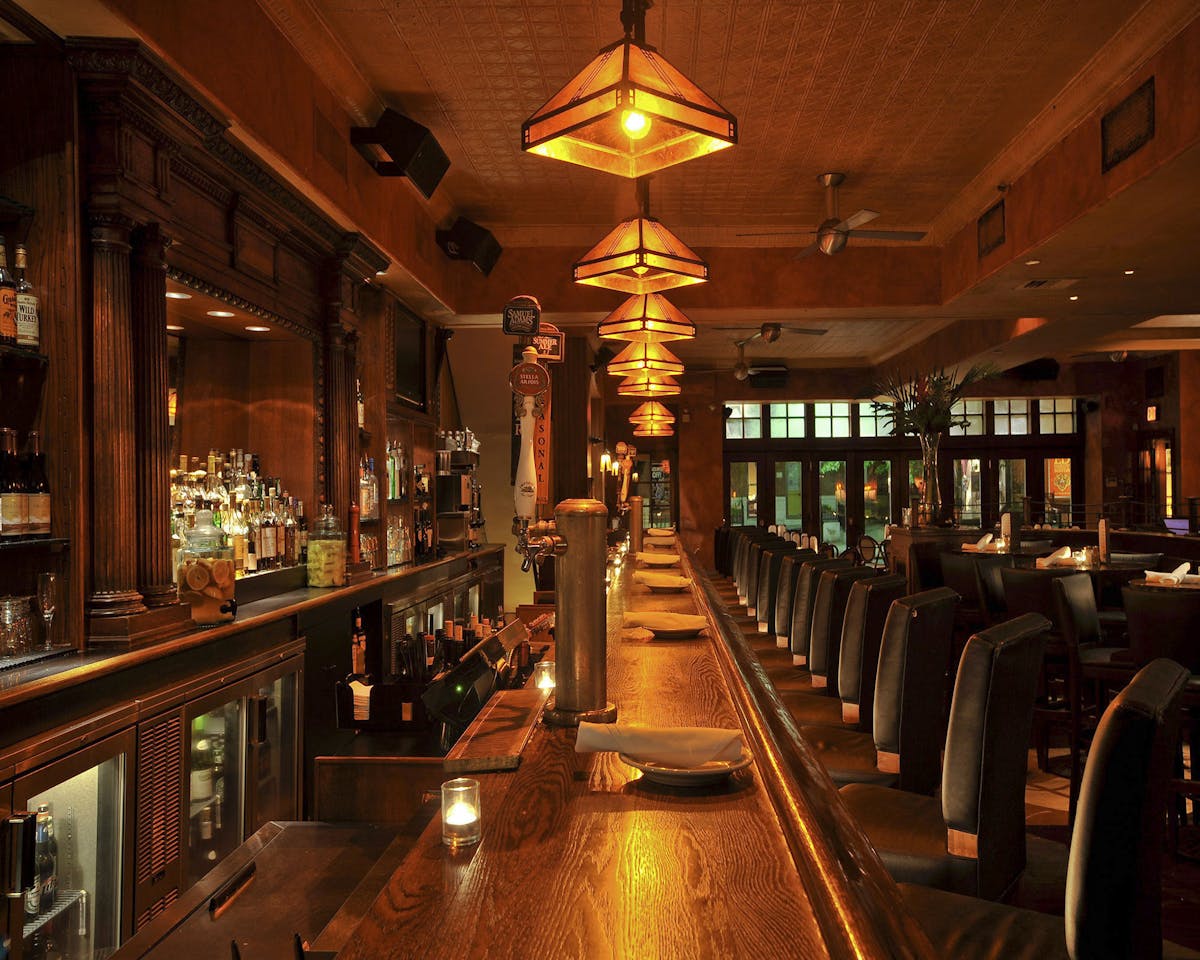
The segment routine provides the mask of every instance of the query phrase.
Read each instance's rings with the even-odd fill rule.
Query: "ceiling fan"
[[[740,381],[746,380],[754,369],[745,360],[745,346],[756,338],[766,343],[773,343],[779,340],[784,331],[796,334],[818,336],[825,334],[827,329],[799,327],[764,321],[756,332],[735,341],[737,352],[737,360],[733,369],[735,378]],[[740,331],[746,328],[735,326],[715,326],[710,329],[728,331]],[[770,369],[774,370],[779,364],[769,364]]]
[[[875,210],[862,209],[843,220],[838,215],[838,189],[845,179],[845,174],[832,172],[818,175],[817,179],[826,189],[826,219],[814,230],[777,231],[765,233],[751,233],[737,234],[743,237],[784,235],[798,233],[816,233],[814,241],[796,254],[795,259],[802,259],[818,251],[831,256],[841,251],[851,236],[864,238],[910,242],[919,241],[925,237],[925,233],[914,231],[862,230],[861,226],[877,218],[880,214]]]

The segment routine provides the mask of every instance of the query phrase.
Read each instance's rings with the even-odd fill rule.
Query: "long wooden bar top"
[[[575,730],[537,725],[516,772],[476,774],[481,783],[482,837],[479,845],[454,852],[442,844],[440,817],[435,817],[337,956],[350,960],[422,957],[598,958],[615,957],[677,958],[915,956],[903,931],[882,947],[875,932],[860,930],[857,905],[848,900],[830,910],[830,890],[823,888],[819,922],[809,889],[831,873],[862,874],[861,850],[843,851],[842,863],[797,866],[794,839],[789,837],[777,809],[778,753],[760,748],[743,721],[731,658],[721,652],[730,626],[719,622],[700,588],[678,596],[653,595],[632,581],[629,561],[608,597],[608,697],[618,706],[620,724],[743,727],[756,761],[723,786],[689,789],[653,785],[611,753],[575,753]],[[636,641],[625,637],[620,623],[625,609],[704,613],[709,619],[708,636],[682,641]],[[895,886],[882,874],[888,909],[900,903]],[[826,776],[821,796],[840,804]]]

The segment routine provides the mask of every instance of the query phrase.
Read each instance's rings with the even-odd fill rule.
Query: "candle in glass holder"
[[[555,689],[555,662],[551,660],[542,660],[535,664],[533,675],[534,684],[536,688],[548,694]]]
[[[441,784],[442,842],[453,849],[478,843],[481,835],[481,810],[479,794],[479,781],[467,778],[458,778]]]

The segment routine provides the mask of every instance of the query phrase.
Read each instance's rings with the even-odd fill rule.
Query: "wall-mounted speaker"
[[[436,234],[437,243],[449,259],[470,261],[485,276],[489,275],[502,253],[502,248],[490,231],[483,227],[460,216],[449,230],[438,230]]]
[[[385,110],[374,127],[351,127],[351,143],[380,176],[407,176],[426,199],[431,197],[449,166],[449,160],[428,128],[389,108]]]
[[[1055,380],[1059,377],[1060,365],[1054,358],[1039,358],[1012,368],[1006,371],[1006,375],[1014,379],[1026,382]]]

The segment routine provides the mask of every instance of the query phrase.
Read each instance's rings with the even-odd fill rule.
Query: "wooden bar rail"
[[[760,770],[831,957],[844,958],[931,958],[932,949],[883,864],[842,803],[832,780],[813,754],[708,577],[685,559],[697,603],[720,635],[714,638],[715,653],[726,675],[746,735]]]

